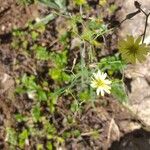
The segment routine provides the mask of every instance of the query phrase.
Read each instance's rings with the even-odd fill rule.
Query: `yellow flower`
[[[109,86],[111,83],[111,81],[107,79],[106,80],[107,74],[106,73],[102,73],[100,70],[96,73],[93,73],[93,75],[91,83],[91,87],[96,88],[96,92],[98,96],[100,92],[101,93],[101,97],[102,95],[103,97],[105,92],[109,94],[110,94],[110,91],[111,87]]]
[[[147,55],[149,51],[149,47],[147,46],[145,45],[147,44],[141,43],[140,45],[141,39],[141,37],[140,37],[135,40],[133,36],[127,36],[127,39],[125,40],[121,40],[118,44],[118,48],[121,54],[123,59],[127,62],[132,63],[136,63],[137,61],[141,62],[145,60],[146,59],[146,55]]]

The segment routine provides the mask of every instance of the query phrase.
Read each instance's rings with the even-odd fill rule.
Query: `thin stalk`
[[[144,14],[146,15],[146,19],[145,24],[143,36],[142,42],[143,44],[145,39],[147,28],[148,22],[149,14]]]
[[[85,61],[85,42],[84,40],[83,45],[84,45],[82,49],[82,45],[80,49],[81,65],[81,85],[83,89],[84,85],[84,75]]]

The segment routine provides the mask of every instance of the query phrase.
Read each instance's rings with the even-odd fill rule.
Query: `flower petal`
[[[101,96],[104,96],[104,90],[101,89]]]
[[[98,96],[101,90],[99,87],[96,91],[96,92]]]
[[[112,82],[110,80],[106,79],[105,82],[107,84],[111,84]]]

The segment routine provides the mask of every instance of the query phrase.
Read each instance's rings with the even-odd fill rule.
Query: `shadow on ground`
[[[117,141],[113,142],[111,148],[108,150],[149,150],[150,148],[150,132],[148,132],[142,129],[138,129],[140,130],[134,130],[134,131],[124,135],[120,140],[121,141]]]

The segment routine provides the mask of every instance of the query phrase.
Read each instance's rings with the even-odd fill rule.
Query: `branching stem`
[[[144,30],[142,42],[143,44],[145,39],[146,33],[146,32],[148,24],[148,20],[150,13],[147,14],[144,10],[140,8],[141,11],[146,17],[145,25]]]

